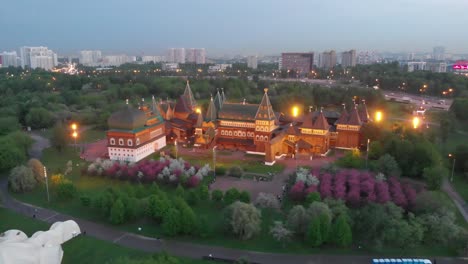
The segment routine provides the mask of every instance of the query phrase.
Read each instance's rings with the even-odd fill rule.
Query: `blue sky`
[[[110,52],[124,52],[136,54],[162,54],[168,47],[205,47],[208,54],[242,53],[274,54],[283,51],[320,51],[328,49],[344,50],[354,48],[358,50],[399,51],[431,51],[433,46],[444,45],[448,52],[468,52],[468,14],[468,1],[463,0],[276,0],[76,0],[12,0],[1,3],[0,24],[1,31],[0,50],[11,50],[23,45],[45,45],[61,53],[73,53],[82,49],[99,49]]]

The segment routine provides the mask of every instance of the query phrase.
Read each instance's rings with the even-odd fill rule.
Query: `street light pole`
[[[368,167],[368,163],[369,149],[370,139],[367,140],[366,155],[366,170]]]
[[[452,167],[451,178],[451,182],[453,182],[454,171],[456,159],[454,157]]]
[[[47,199],[48,202],[50,202],[49,191],[48,184],[48,180],[46,168],[44,165],[43,169],[44,167],[44,175],[46,182]]]
[[[213,149],[213,175],[215,179],[216,177],[216,150],[217,146],[214,146]]]
[[[295,147],[295,161],[296,169],[296,173],[297,175],[298,167],[297,157],[298,153],[298,145],[296,142]]]

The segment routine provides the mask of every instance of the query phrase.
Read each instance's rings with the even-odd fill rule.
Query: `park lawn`
[[[459,173],[455,173],[454,176],[452,185],[456,190],[461,197],[468,203],[468,179]]]
[[[95,128],[91,128],[84,131],[79,134],[79,138],[77,139],[77,143],[92,143],[106,138],[106,131],[99,129]]]
[[[63,264],[82,263],[105,263],[110,260],[122,257],[137,258],[147,258],[152,255],[138,250],[125,247],[91,237],[81,235],[63,244],[64,257],[62,262]],[[35,232],[40,230],[44,231],[49,229],[50,225],[47,223],[34,219],[29,218],[4,208],[0,208],[0,231],[12,229],[18,229],[30,236]],[[177,258],[181,263],[198,264],[205,264],[214,263],[216,262],[196,259],[182,258]]]

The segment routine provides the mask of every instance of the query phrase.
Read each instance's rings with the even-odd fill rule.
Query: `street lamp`
[[[48,202],[50,202],[49,192],[48,185],[48,180],[46,167],[45,166],[43,167],[44,171],[44,175],[46,182],[47,199]]]
[[[416,129],[418,128],[420,124],[420,120],[419,117],[414,117],[412,121],[413,125],[413,128]]]
[[[296,143],[295,146],[295,161],[296,169],[296,173],[297,175],[298,167],[297,161],[298,149],[298,143]]]
[[[75,123],[74,122],[71,126],[72,130],[74,130],[74,132],[77,128],[77,124]]]
[[[366,170],[368,167],[368,161],[369,151],[370,139],[367,139],[366,154]]]
[[[453,156],[453,160],[452,169],[450,181],[453,182],[454,171],[456,160],[454,156],[453,154],[452,156],[451,152],[448,156],[450,157],[448,158],[452,158]]]
[[[72,134],[72,136],[74,139],[75,150],[76,152],[77,145],[76,141],[78,134],[75,130]]]
[[[176,159],[178,159],[178,153],[177,140],[173,143],[175,144],[175,149]]]
[[[298,117],[299,113],[299,107],[297,106],[293,106],[292,111],[293,118],[294,117]]]
[[[375,114],[375,118],[376,122],[378,122],[382,121],[383,117],[383,113],[381,111],[377,111]]]
[[[215,145],[213,148],[213,175],[215,179],[216,177],[216,150],[217,146]]]

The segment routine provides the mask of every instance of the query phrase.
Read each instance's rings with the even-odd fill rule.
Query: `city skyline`
[[[335,0],[324,3],[317,1],[295,1],[291,2],[277,1],[248,1],[224,2],[207,0],[199,2],[179,1],[168,3],[155,3],[148,1],[142,1],[137,5],[131,5],[126,1],[106,1],[92,2],[88,0],[74,3],[68,3],[52,0],[37,2],[29,0],[4,3],[4,7],[7,11],[0,19],[0,25],[5,29],[4,36],[11,36],[3,39],[0,50],[16,50],[21,46],[47,46],[61,54],[75,54],[80,50],[97,49],[112,53],[124,52],[141,55],[163,54],[166,49],[174,47],[204,47],[212,55],[235,54],[278,54],[282,52],[296,52],[321,51],[333,49],[339,51],[352,49],[403,52],[430,52],[434,46],[445,46],[448,53],[463,53],[468,51],[462,45],[468,42],[468,36],[457,31],[458,25],[468,23],[468,18],[463,13],[468,7],[468,2],[451,0],[445,1],[429,1],[415,0],[410,3],[402,0],[388,2],[363,0],[342,2]],[[41,19],[45,13],[36,11],[44,8],[53,19]],[[215,10],[209,13],[201,12],[208,9]]]

